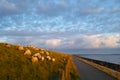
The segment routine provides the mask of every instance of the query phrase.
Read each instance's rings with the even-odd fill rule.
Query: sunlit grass
[[[36,63],[32,63],[31,60],[31,56],[24,56],[24,51],[20,51],[15,47],[17,46],[11,45],[10,47],[6,47],[6,44],[2,43],[0,43],[0,80],[68,80],[67,78],[69,77],[65,76],[66,79],[62,79],[63,71],[70,76],[71,76],[69,80],[77,80],[79,79],[74,77],[78,77],[75,67],[71,67],[74,66],[71,59],[70,63],[69,64],[68,61],[70,56],[67,54],[60,53],[52,51],[49,51],[47,50],[50,54],[51,57],[55,58],[55,62],[49,61],[46,59],[43,61],[39,61]],[[32,55],[40,51],[37,51],[33,49],[29,48],[31,50],[32,54]],[[68,67],[66,67],[67,63],[68,63],[68,65]],[[45,57],[45,54],[42,55]],[[69,68],[69,70],[67,69],[66,68]],[[24,48],[26,48],[25,46]],[[72,79],[73,78],[75,79]]]

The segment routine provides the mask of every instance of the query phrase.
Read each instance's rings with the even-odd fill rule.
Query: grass
[[[63,79],[61,80],[80,80],[80,76],[79,78],[78,73],[74,64],[72,60],[72,57],[70,55],[67,61],[67,65],[66,63],[65,70],[64,69],[62,77]]]
[[[54,62],[48,61],[46,58],[44,61],[40,61],[36,63],[32,63],[31,60],[31,56],[24,56],[24,51],[19,51],[16,47],[15,45],[12,45],[8,48],[7,48],[5,43],[0,43],[0,80],[80,80],[78,74],[74,65],[72,61],[72,59],[70,59],[70,55],[57,52],[47,50],[50,54],[50,56],[55,58],[57,60]],[[31,50],[32,54],[32,55],[40,51],[37,51],[31,48],[28,48]],[[64,78],[61,76],[63,76],[64,74],[64,76]],[[44,53],[43,56],[45,56]],[[24,48],[26,48],[25,46]],[[65,74],[66,74],[65,76],[64,73]],[[67,75],[69,75],[67,76],[66,76]]]

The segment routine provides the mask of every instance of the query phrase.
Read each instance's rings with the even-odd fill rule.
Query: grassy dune
[[[6,44],[4,43],[0,43],[0,80],[69,80],[67,79],[72,80],[80,80],[80,79],[77,72],[73,62],[72,61],[71,57],[70,55],[57,52],[45,50],[48,51],[50,53],[49,55],[54,58],[55,58],[55,62],[49,61],[45,58],[45,60],[43,61],[39,61],[36,63],[32,63],[31,60],[31,56],[36,53],[40,51],[39,50],[35,50],[31,48],[29,48],[32,53],[32,55],[30,56],[24,56],[25,49],[28,47],[24,47],[24,50],[20,51],[17,49],[15,45],[10,45],[10,47],[6,47]],[[42,55],[45,57],[45,54]]]

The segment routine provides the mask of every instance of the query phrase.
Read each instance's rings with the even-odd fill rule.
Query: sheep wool
[[[12,46],[8,44],[7,43],[6,47],[9,48]]]
[[[40,53],[36,53],[32,56],[36,57],[40,56]]]
[[[49,52],[46,52],[46,55],[49,55]]]
[[[44,61],[44,57],[42,55],[41,60]]]
[[[21,46],[22,45],[18,44],[16,46],[17,48]]]
[[[51,57],[50,56],[45,57],[48,58],[46,59],[50,61],[51,59]]]
[[[34,48],[34,50],[38,51],[40,49],[38,48]]]
[[[27,49],[24,54],[25,55],[31,55],[31,51],[28,49]]]
[[[33,63],[38,62],[38,58],[36,57],[32,57],[32,61]]]
[[[38,59],[41,60],[42,58],[41,54],[40,56],[39,54]]]
[[[56,61],[55,60],[55,58],[52,58],[52,62]]]
[[[21,46],[19,46],[18,49],[19,50],[21,51],[25,49]]]
[[[44,54],[44,51],[40,51],[41,54]]]

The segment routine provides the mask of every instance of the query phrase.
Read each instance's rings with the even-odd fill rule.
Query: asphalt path
[[[101,71],[83,62],[78,59],[77,57],[73,56],[73,60],[79,73],[80,78],[83,80],[118,80],[116,79]]]

